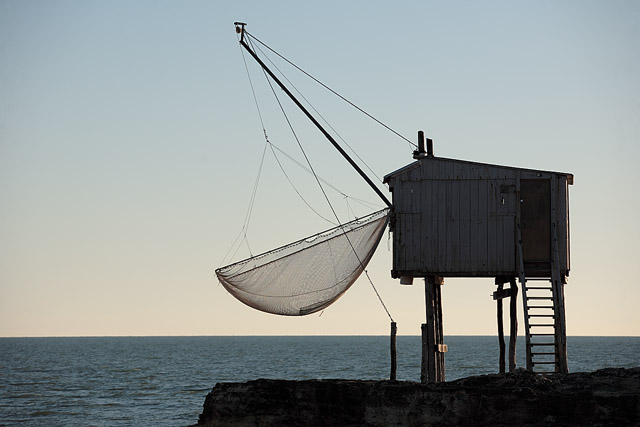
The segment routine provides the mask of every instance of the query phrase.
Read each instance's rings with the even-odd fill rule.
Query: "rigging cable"
[[[337,225],[336,224],[322,215],[310,205],[297,188],[284,169],[278,157],[273,149],[273,145],[268,137],[264,122],[258,102],[254,87],[250,75],[243,50],[240,46],[245,67],[249,80],[253,98],[257,109],[266,143],[268,145],[272,152],[276,161],[288,182],[303,202],[319,217],[333,225]],[[252,200],[251,211],[253,208],[253,199]],[[253,197],[255,199],[255,189]],[[263,162],[264,160],[264,152],[263,154]]]
[[[318,185],[334,216],[340,225],[342,226],[341,222],[318,177],[293,127],[275,90],[267,73],[263,70],[266,79],[272,92],[275,97],[280,108],[298,145],[301,150],[306,161],[315,178]],[[373,282],[356,251],[351,241],[345,231],[343,230],[344,235],[352,249],[352,250],[364,272],[377,297],[390,320],[394,323],[394,321],[390,313]],[[251,43],[251,38],[249,38],[249,43]]]
[[[303,202],[317,215],[324,220],[334,225],[337,225],[315,210],[306,200],[289,177],[281,163],[274,149],[278,151],[287,157],[308,173],[314,173],[277,146],[271,142],[268,136],[249,70],[244,52],[240,45],[241,55],[252,93],[253,98],[259,118],[265,140],[265,144],[249,203],[242,227],[229,249],[223,258],[222,265],[229,259],[235,257],[241,246],[239,242],[241,237],[249,252],[250,256],[254,256],[248,238],[248,230],[260,180],[265,158],[267,146],[270,148],[282,172],[287,180]],[[321,177],[317,177],[334,190],[342,195],[347,199],[350,198],[364,206],[375,207],[379,206],[364,200],[347,195]]]
[[[244,52],[240,46],[241,54],[252,92],[262,127],[263,132],[266,140],[257,174],[249,204],[245,217],[242,228],[240,232],[225,255],[222,262],[224,264],[240,237],[243,236],[243,240],[247,246],[250,255],[253,256],[247,237],[247,232],[256,197],[259,181],[260,179],[268,142],[268,139],[262,116],[255,93],[254,88],[245,57]],[[231,256],[232,259],[240,248],[239,244]]]
[[[252,46],[255,50],[260,52],[280,74],[297,93],[297,94],[301,96],[307,104],[339,138],[351,151],[369,171],[374,176],[378,177],[378,174],[374,172],[370,166],[364,161],[357,151],[352,148],[349,144],[341,135],[325,118],[301,92],[297,88],[286,76],[279,68],[258,46],[257,50],[252,43]]]
[[[333,225],[338,225],[321,214],[309,204],[305,198],[301,194],[293,183],[284,169],[271,144],[269,144],[272,152],[283,174],[294,190],[306,205],[317,215],[321,218]]]
[[[247,29],[243,29],[244,33],[268,49],[298,70],[344,101],[382,126],[407,142],[413,147],[417,148],[416,144],[387,125],[364,110],[334,90],[286,58],[246,30]]]
[[[326,180],[321,177],[318,177],[323,183],[337,192],[347,199],[350,199],[357,202],[366,207],[371,208],[380,208],[381,206],[377,204],[360,199],[346,194]],[[276,145],[272,142],[270,142],[270,147],[278,151],[283,155],[293,162],[299,167],[307,172],[311,174],[312,172],[309,168],[301,163],[281,149]]]

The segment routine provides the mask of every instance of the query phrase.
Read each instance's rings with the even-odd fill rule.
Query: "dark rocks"
[[[640,425],[640,368],[626,369],[602,369],[592,373],[576,373],[543,377],[521,370],[513,374],[476,376],[440,384],[425,384],[406,382],[342,380],[318,380],[296,381],[262,379],[243,383],[220,383],[207,395],[198,426],[468,426],[627,426]]]

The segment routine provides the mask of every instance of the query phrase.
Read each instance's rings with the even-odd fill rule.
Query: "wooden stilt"
[[[499,373],[505,373],[505,341],[504,337],[503,316],[503,302],[501,297],[496,300],[497,306],[497,315],[498,329],[499,351]],[[498,293],[501,293],[503,290],[503,283],[498,284]]]
[[[427,383],[429,380],[429,356],[430,348],[432,351],[432,347],[429,346],[429,335],[427,331],[427,323],[421,325],[421,342],[422,346],[421,369],[421,383]]]
[[[442,315],[441,294],[442,284],[444,283],[444,279],[440,278],[440,283],[436,283],[435,290],[436,299],[435,303],[436,319],[437,319],[435,331],[436,331],[436,382],[445,382],[445,354],[447,350],[447,347],[444,343],[443,328]]]
[[[556,362],[556,372],[564,374],[568,373],[567,353],[566,342],[566,323],[564,297],[564,277],[560,280],[557,280],[553,290],[555,310],[555,334]]]
[[[516,345],[518,324],[517,323],[517,298],[518,290],[515,277],[510,278],[510,288],[511,292],[510,299],[510,328],[509,351],[509,372],[514,372],[516,368]]]
[[[396,342],[397,326],[396,322],[391,321],[391,325],[390,348],[391,361],[390,376],[390,380],[395,381],[397,374],[397,363],[396,346]]]
[[[438,276],[428,276],[425,281],[426,316],[427,322],[422,325],[422,353],[421,382],[441,382],[445,380],[445,369],[444,354],[447,350],[446,346],[443,342],[442,313],[441,300],[441,290],[440,288],[443,283],[443,278]]]

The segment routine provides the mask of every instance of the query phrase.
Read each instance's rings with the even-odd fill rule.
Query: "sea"
[[[0,338],[0,426],[130,426],[134,425],[185,426],[196,424],[206,396],[217,382],[240,382],[262,378],[299,380],[335,378],[381,380],[389,378],[389,336],[249,336],[203,337],[78,337],[56,338]],[[640,367],[640,337],[568,337],[569,372],[592,371],[607,367]],[[447,381],[469,376],[496,373],[498,369],[498,337],[484,336],[447,336],[446,375]],[[398,380],[416,381],[420,380],[420,336],[397,336]],[[518,337],[518,366],[524,366],[524,338]]]

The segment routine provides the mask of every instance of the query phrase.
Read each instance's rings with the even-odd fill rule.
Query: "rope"
[[[241,46],[239,46],[252,94],[254,102],[259,118],[265,140],[265,144],[249,203],[241,229],[223,258],[220,264],[225,264],[227,260],[235,257],[241,246],[240,239],[246,246],[250,254],[253,258],[253,254],[248,237],[248,230],[254,206],[262,170],[263,168],[267,146],[270,148],[281,170],[294,190],[305,204],[317,215],[334,226],[336,224],[319,213],[310,205],[293,183],[286,172],[274,150],[275,149],[287,157],[303,169],[310,173],[312,172],[269,140],[259,104],[244,52]],[[354,197],[350,197],[323,179],[319,178],[326,184],[346,198],[350,198],[364,206],[379,208],[379,206]]]
[[[255,181],[254,186],[253,192],[251,196],[249,206],[245,215],[245,219],[241,230],[237,236],[229,249],[222,260],[221,264],[225,264],[227,259],[235,257],[235,256],[240,248],[240,243],[238,246],[229,258],[229,255],[235,246],[241,236],[243,236],[243,241],[246,245],[249,251],[249,254],[253,257],[252,251],[248,241],[247,232],[250,220],[251,215],[255,201],[258,186],[264,161],[267,145],[265,144],[257,176]]]
[[[356,250],[346,232],[342,227],[340,220],[318,177],[295,131],[277,94],[269,78],[263,69],[263,73],[275,98],[298,145],[319,187],[334,216],[340,225],[342,231],[359,263],[376,295],[387,315],[392,322],[394,321],[372,280],[364,266],[362,261],[358,255]]]
[[[365,269],[364,271],[366,276],[368,279],[375,293],[381,304],[387,315],[391,321],[391,322],[395,322],[391,315],[385,304],[378,291],[374,285],[372,280],[369,275],[367,270]],[[362,264],[360,260],[359,260],[361,264]]]
[[[301,92],[297,88],[286,76],[279,68],[260,48],[254,49],[260,52],[279,73],[296,92],[318,116],[338,137],[351,151],[369,171],[374,176],[378,177],[379,175],[375,172],[371,168],[358,153],[356,150],[352,148],[349,144],[341,135],[325,118]],[[383,181],[378,178],[381,183]]]
[[[318,177],[323,183],[332,189],[337,192],[345,198],[355,201],[366,207],[371,208],[377,209],[381,208],[381,205],[369,202],[346,194],[326,180],[321,177]],[[281,149],[276,145],[270,141],[270,147],[278,151],[289,159],[302,169],[311,174],[311,170]]]
[[[310,78],[323,87],[364,114],[368,117],[407,142],[412,146],[417,148],[417,145],[407,138],[399,133],[352,102],[304,70],[286,58],[256,37],[251,34],[246,30],[244,30],[245,34],[250,36],[266,48]]]
[[[268,137],[261,112],[247,64],[245,55],[241,47],[240,47],[246,71],[252,92],[253,99],[257,109],[266,143],[271,150],[277,163],[285,177],[293,189],[306,206],[313,212],[322,219],[333,225],[337,225],[336,223],[328,219],[312,207],[295,185],[288,175],[274,150],[274,148],[286,156],[309,173],[313,173],[315,175],[312,170],[307,169],[300,163],[272,143]],[[333,189],[345,197],[350,197],[337,188],[321,178],[317,177],[327,184]],[[352,197],[353,200],[359,201],[363,205],[367,204],[365,201]],[[247,37],[247,39],[252,46],[251,39]],[[248,241],[245,234],[245,240],[248,246]],[[380,207],[377,205],[369,204],[371,206]]]
[[[225,256],[222,263],[226,260],[229,254],[237,242],[240,235],[243,235],[243,240],[246,244],[250,255],[253,256],[248,240],[247,233],[254,205],[255,205],[255,200],[263,166],[268,142],[268,138],[261,113],[249,71],[244,53],[244,52],[240,46],[243,61],[250,85],[255,103],[262,127],[263,132],[266,140],[254,185],[248,208],[245,217],[242,228],[238,236]],[[239,244],[232,256],[233,258],[241,246]]]
[[[321,218],[333,225],[338,225],[322,215],[311,206],[298,190],[291,180],[288,175],[284,169],[271,144],[269,144],[273,154],[279,166],[285,177],[290,184],[294,190],[305,204],[317,215]]]

